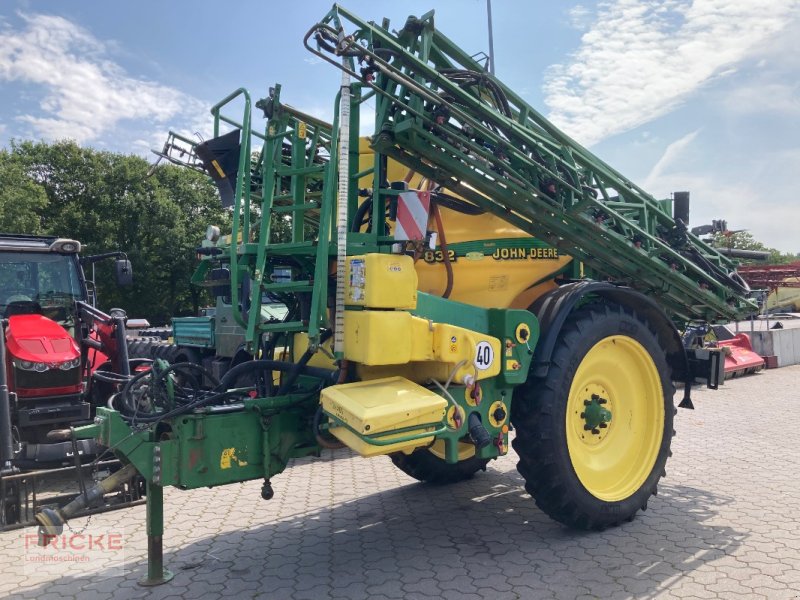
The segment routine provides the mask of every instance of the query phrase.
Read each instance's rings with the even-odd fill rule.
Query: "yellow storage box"
[[[500,373],[502,358],[500,340],[491,336],[448,324],[434,323],[403,311],[347,310],[345,314],[345,341],[344,354],[346,359],[368,367],[408,366],[407,370],[400,370],[396,367],[376,370],[377,378],[389,374],[401,374],[415,381],[424,381],[431,378],[442,381],[448,378],[457,364],[462,363],[452,380],[459,383],[493,377]]]
[[[399,311],[345,311],[344,355],[346,359],[363,364],[370,365],[402,364],[410,361],[412,348],[411,327],[412,317],[410,313]]]
[[[415,309],[417,301],[417,276],[413,260],[410,256],[373,253],[348,257],[346,268],[345,304],[352,306],[362,306],[370,308],[391,309]]]
[[[433,336],[436,324],[403,311],[347,310],[345,314],[345,344],[344,353],[346,359],[366,365],[399,365],[414,361],[421,362],[435,359],[434,353]]]
[[[330,386],[321,392],[321,405],[327,414],[347,424],[349,428],[341,426],[331,427],[330,432],[351,449],[366,457],[410,449],[430,444],[434,439],[432,435],[409,441],[402,441],[388,445],[373,445],[359,437],[354,431],[367,436],[408,428],[421,427],[400,433],[377,437],[381,440],[389,440],[434,431],[442,423],[448,402],[437,394],[402,377],[388,377],[375,380]]]

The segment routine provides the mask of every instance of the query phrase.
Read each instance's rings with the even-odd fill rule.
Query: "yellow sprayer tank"
[[[428,230],[436,232],[437,247],[424,249],[416,258],[415,265],[419,281],[419,291],[441,296],[446,289],[448,279],[442,242],[443,237],[448,248],[447,253],[452,269],[452,288],[449,298],[476,306],[502,308],[527,308],[542,294],[556,287],[553,277],[570,263],[572,259],[494,215],[488,213],[473,215],[440,205],[442,228],[440,232],[432,213],[428,221]],[[408,178],[408,169],[390,159],[388,163],[388,180],[401,181]],[[371,166],[374,156],[367,138],[362,138],[360,146],[361,169]],[[409,189],[424,189],[428,183],[416,173],[408,181]],[[371,177],[365,176],[359,183],[360,187],[368,187],[372,185]]]

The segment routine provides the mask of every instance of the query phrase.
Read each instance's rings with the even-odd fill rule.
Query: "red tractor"
[[[0,338],[0,459],[3,472],[74,461],[75,455],[91,455],[96,452],[93,444],[53,443],[50,431],[88,422],[93,416],[93,405],[105,401],[113,390],[114,374],[126,377],[130,372],[125,335],[125,312],[115,308],[108,315],[95,308],[94,281],[85,277],[84,267],[103,259],[115,257],[117,281],[121,286],[132,282],[131,266],[124,254],[117,252],[79,258],[81,246],[77,241],[55,237],[0,234],[0,316],[3,334]]]

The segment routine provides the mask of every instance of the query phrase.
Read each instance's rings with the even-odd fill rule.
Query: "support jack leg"
[[[163,559],[163,487],[149,482],[147,486],[146,523],[148,546],[147,569],[147,577],[138,581],[139,585],[151,587],[166,583],[174,577],[173,573],[164,568]]]

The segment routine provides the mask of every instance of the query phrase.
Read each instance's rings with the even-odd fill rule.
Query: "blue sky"
[[[800,252],[800,76],[800,0],[624,0],[542,2],[493,0],[497,76],[623,174],[660,198],[683,188],[692,191],[692,226],[723,217],[732,229],[747,229],[762,242],[785,251]],[[4,0],[0,7],[0,144],[7,146],[11,139],[75,139],[84,145],[144,155],[162,145],[168,130],[208,132],[207,107],[240,85],[259,98],[277,81],[283,85],[282,100],[330,120],[340,72],[317,61],[302,47],[303,34],[330,9],[330,3],[314,0],[283,2],[249,0],[222,4],[208,1]],[[488,51],[484,0],[437,0],[393,2],[351,0],[343,5],[366,19],[389,17],[398,28],[409,14],[420,15],[434,7],[437,27],[469,52]]]

